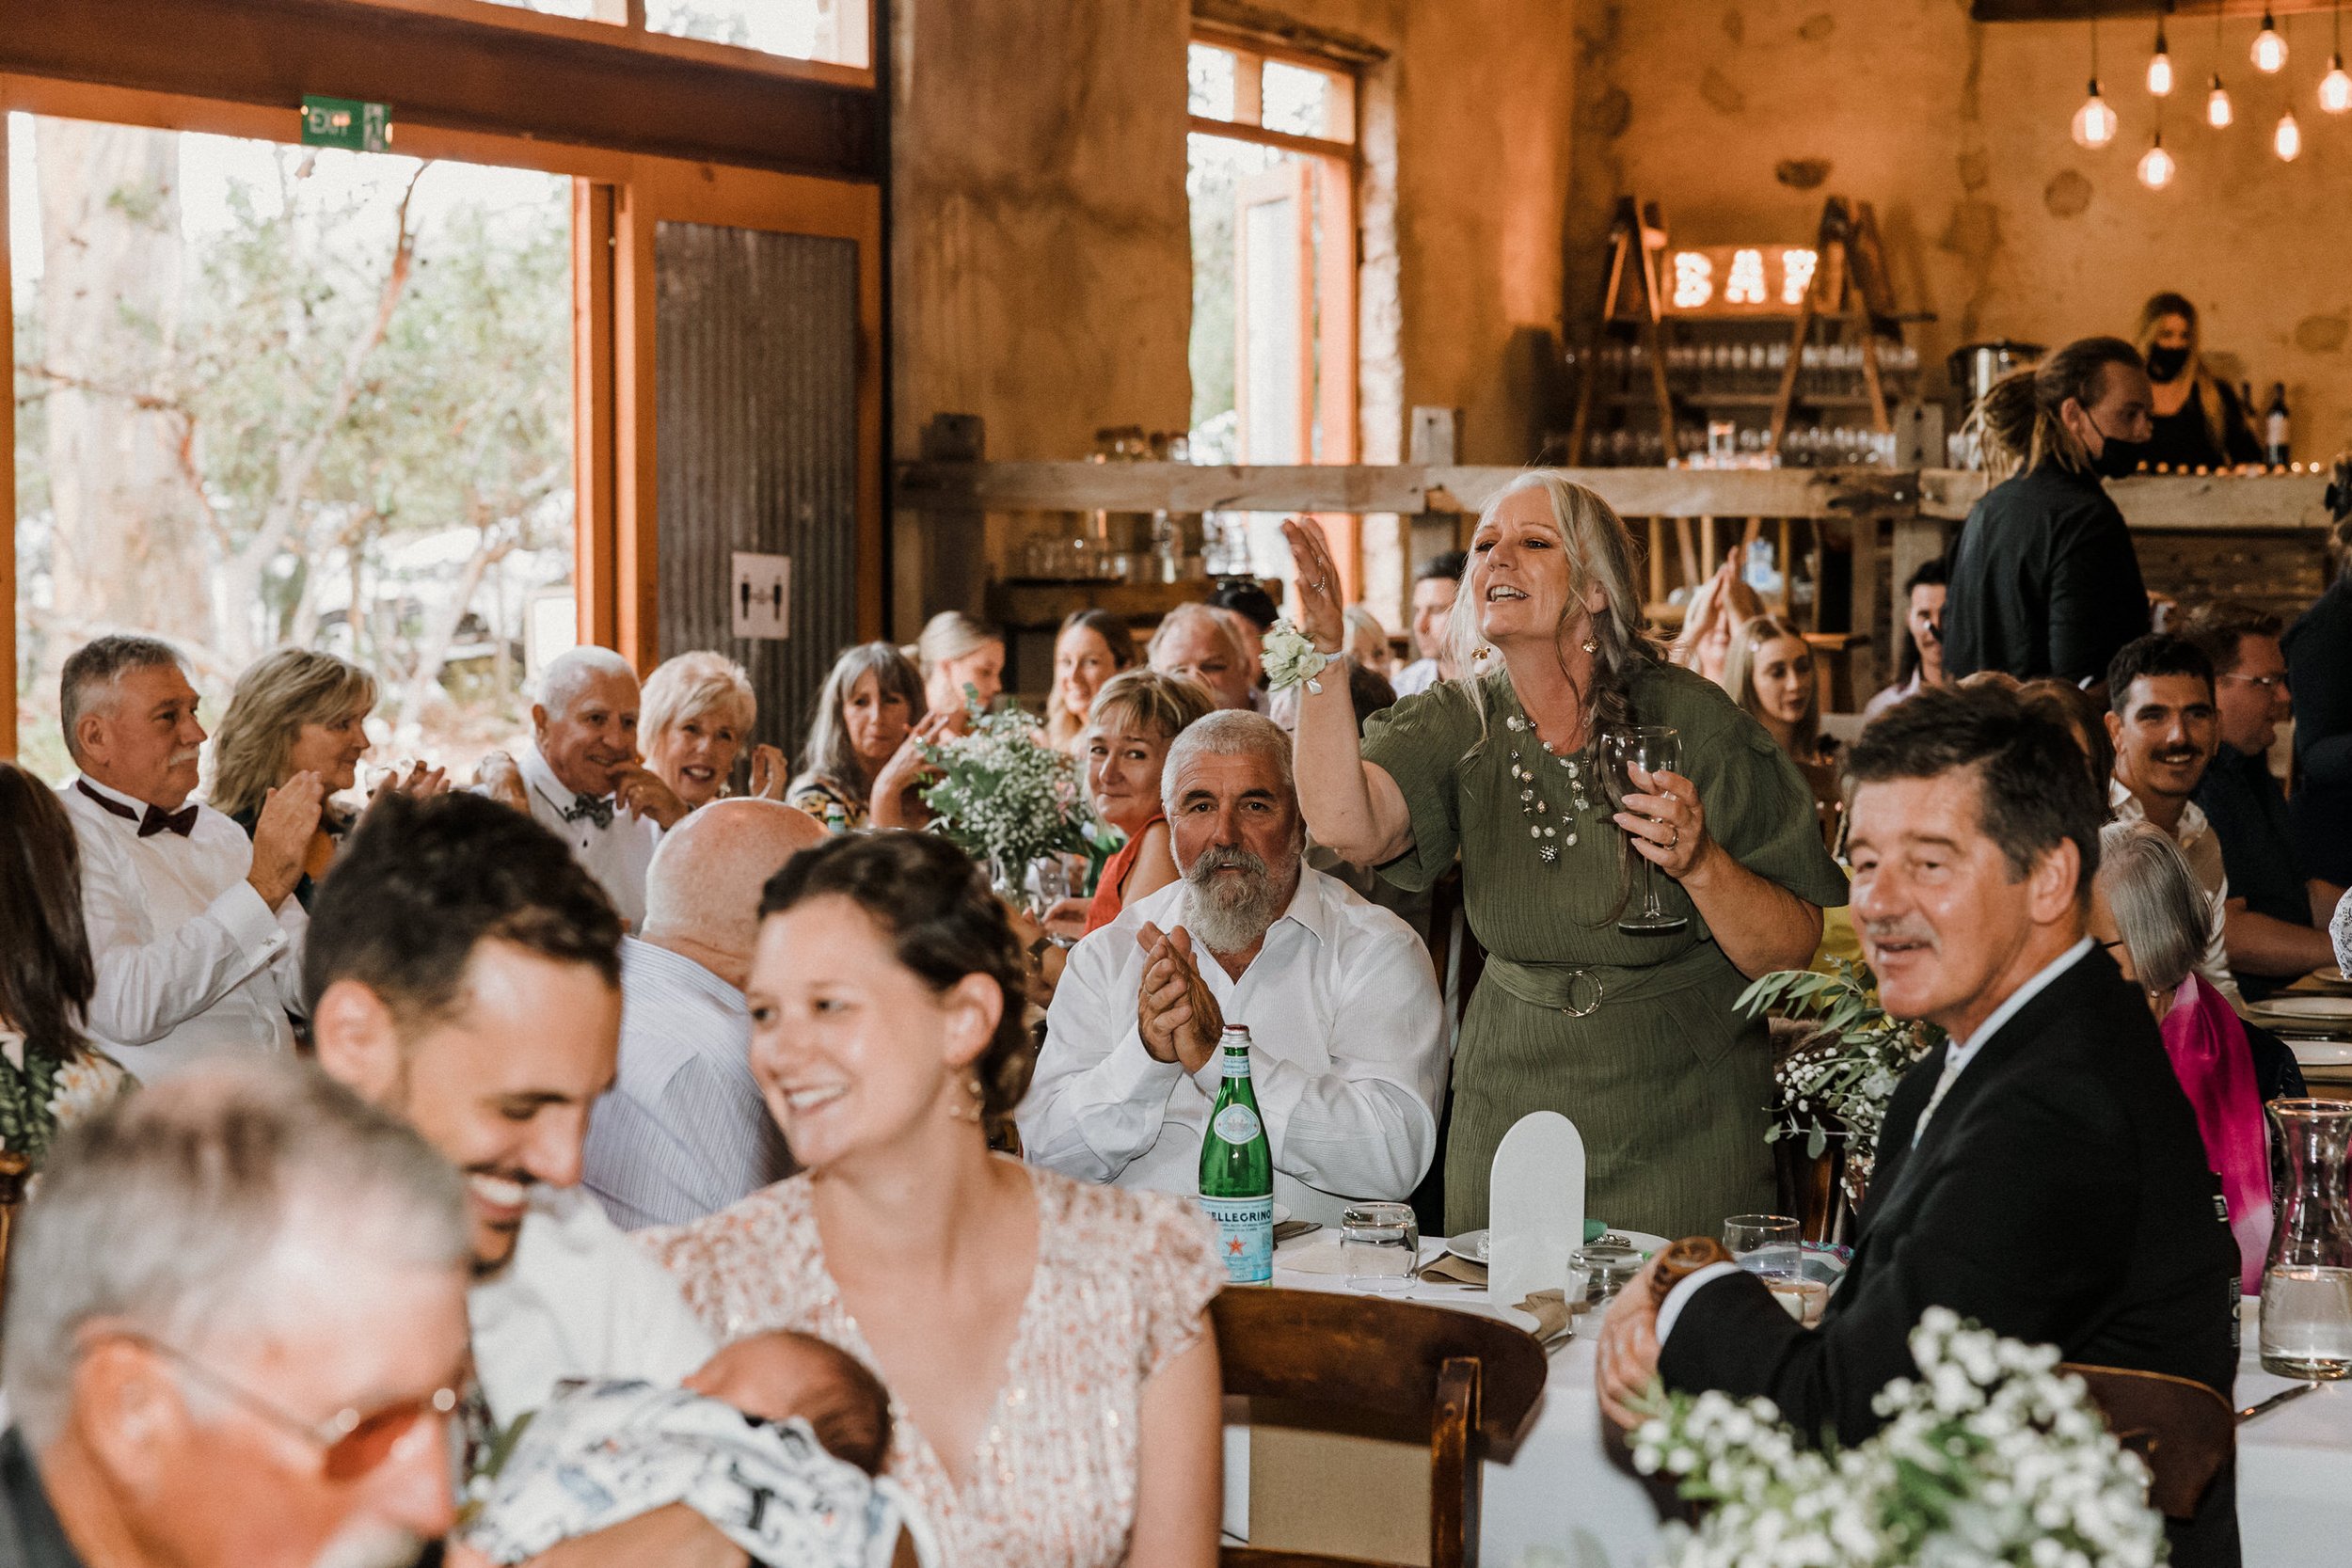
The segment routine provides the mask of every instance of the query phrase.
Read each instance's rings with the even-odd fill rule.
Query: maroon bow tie
[[[143,815],[90,787],[86,781],[77,781],[75,785],[85,795],[111,814],[138,824],[137,836],[143,839],[167,831],[184,838],[190,837],[199,815],[199,806],[191,802],[177,813],[167,814],[153,804],[148,804]]]

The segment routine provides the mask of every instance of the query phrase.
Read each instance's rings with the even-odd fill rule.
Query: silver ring
[[[1673,830],[1673,836],[1664,847],[1670,851],[1678,848],[1679,835],[1678,826],[1674,826]]]
[[[1321,592],[1326,588],[1326,579],[1319,579],[1308,585],[1311,591]]]

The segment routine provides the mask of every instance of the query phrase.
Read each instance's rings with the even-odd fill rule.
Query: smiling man
[[[532,816],[563,839],[601,885],[630,929],[644,923],[646,873],[663,830],[686,815],[686,806],[644,763],[638,749],[640,686],[633,669],[620,655],[600,647],[585,646],[570,650],[549,663],[542,677],[540,701],[532,706],[533,742],[519,761],[519,773]]]
[[[1207,605],[1186,604],[1169,612],[1156,628],[1147,647],[1147,663],[1161,674],[1195,679],[1209,690],[1220,710],[1250,710],[1253,706],[1255,666],[1245,644],[1220,611]]]
[[[316,773],[301,772],[269,794],[249,840],[232,820],[188,798],[199,784],[199,757],[207,735],[197,716],[199,699],[173,647],[152,639],[107,635],[79,649],[65,661],[60,694],[65,741],[81,775],[62,792],[81,849],[84,908],[97,974],[87,1025],[127,1068],[146,1079],[209,1055],[291,1052],[288,1008],[297,1006],[304,912],[294,896],[325,794]]]
[[[1656,1258],[1613,1307],[1598,1350],[1603,1408],[1624,1426],[1635,1424],[1626,1403],[1660,1374],[1671,1389],[1771,1397],[1795,1430],[1858,1441],[1881,1423],[1869,1402],[1893,1378],[1917,1375],[1905,1338],[1927,1307],[1943,1306],[2012,1338],[2058,1345],[2068,1360],[2169,1373],[2230,1395],[2235,1366],[2236,1253],[2196,1123],[2144,1002],[2085,931],[2102,812],[2069,732],[2003,689],[1923,690],[1867,727],[1850,753],[1852,915],[1889,1013],[1935,1024],[1945,1037],[1902,1080],[1889,1106],[1850,1269],[1817,1331],[1806,1331],[1711,1242],[1686,1243]],[[2237,1562],[2233,1482],[2226,1471],[2172,1543],[2175,1564]]]
[[[2198,973],[2235,1007],[2241,997],[2227,956],[2226,928],[2229,882],[2221,842],[2194,798],[2215,755],[2220,731],[2212,663],[2197,644],[2178,635],[2152,634],[2126,643],[2110,663],[2106,680],[2111,710],[2105,721],[2116,758],[2108,797],[2109,815],[2117,821],[2147,820],[2173,838],[2210,904],[2211,919],[2207,944]]]
[[[1048,1037],[1017,1117],[1029,1160],[1072,1177],[1167,1191],[1197,1193],[1200,1133],[1219,1087],[1219,1030],[1232,1022],[1252,1028],[1255,1090],[1272,1146],[1276,1198],[1301,1217],[1336,1225],[1348,1200],[1407,1198],[1431,1162],[1447,1061],[1441,1003],[1426,949],[1405,922],[1302,862],[1306,839],[1292,776],[1289,741],[1268,718],[1219,711],[1186,726],[1168,750],[1161,787],[1180,880],[1133,904],[1074,948],[1048,1016]]]

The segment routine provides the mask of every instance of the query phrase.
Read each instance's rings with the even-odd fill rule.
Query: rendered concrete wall
[[[1800,240],[1811,233],[1826,194],[1874,202],[1903,309],[1934,310],[1937,322],[1910,329],[1932,364],[1959,343],[2006,336],[2054,344],[2092,333],[2131,334],[2142,301],[2159,289],[2185,292],[2201,309],[2208,350],[2266,400],[2272,380],[2287,383],[2297,457],[2324,458],[2352,436],[2352,385],[2344,356],[2352,309],[2343,256],[2352,232],[2336,195],[2352,170],[2352,119],[2322,115],[2313,98],[2328,52],[2325,16],[2293,17],[2289,69],[2280,77],[2261,77],[2247,61],[2255,23],[2233,16],[2224,33],[2218,68],[2235,101],[2236,125],[2220,133],[2201,122],[2205,80],[2217,64],[2212,20],[2176,18],[2169,32],[2179,86],[2164,107],[2165,143],[2181,164],[2171,189],[2148,192],[2133,174],[2156,121],[2143,76],[2154,28],[2147,17],[2100,27],[2104,94],[2122,117],[2119,139],[2098,152],[2077,148],[2068,130],[2090,72],[2086,24],[1975,24],[1965,0],[1724,0],[1721,3],[1581,0],[1577,21],[1581,55],[1572,226],[1581,245],[1570,281],[1575,310],[1588,319],[1598,295],[1598,245],[1614,196],[1629,191],[1661,202],[1677,241]],[[2270,130],[2290,103],[2304,135],[2304,153],[2291,166],[2272,155]]]

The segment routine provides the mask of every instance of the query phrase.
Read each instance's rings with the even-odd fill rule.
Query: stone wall
[[[1584,321],[1597,306],[1601,239],[1615,196],[1630,192],[1661,203],[1678,242],[1799,241],[1809,235],[1830,193],[1874,203],[1903,309],[1933,310],[1938,320],[1910,329],[1932,366],[1961,343],[2005,336],[2053,344],[2092,333],[2130,334],[2144,298],[2164,288],[2185,293],[2203,312],[2206,347],[2266,401],[2271,381],[2287,383],[2297,457],[2320,459],[2352,439],[2352,383],[2344,355],[2352,301],[2342,255],[2352,231],[2332,194],[2352,170],[2352,119],[2322,115],[2313,97],[2328,54],[2324,15],[2292,18],[2292,57],[2281,78],[2261,77],[2247,61],[2254,22],[2232,17],[2218,61],[2238,116],[2226,133],[2202,124],[2204,85],[2217,61],[2212,20],[2176,18],[2169,35],[2178,85],[2165,106],[2165,142],[2181,165],[2169,190],[2148,192],[2133,173],[2155,122],[2143,75],[2154,27],[2144,16],[2101,26],[2102,76],[2123,130],[2109,148],[2087,152],[2068,134],[2090,73],[2085,24],[1975,24],[1965,0],[1724,0],[1720,3],[1582,0],[1577,10],[1581,62],[1571,228],[1578,239],[1568,296]],[[2283,165],[2270,150],[2270,130],[2290,102],[2304,135],[2301,159]]]

